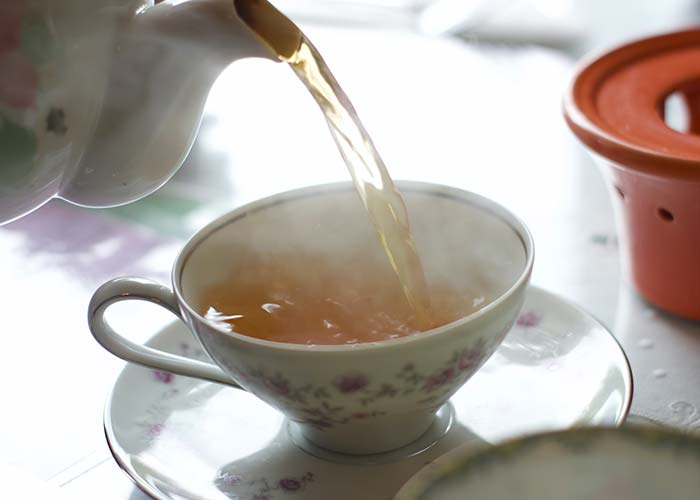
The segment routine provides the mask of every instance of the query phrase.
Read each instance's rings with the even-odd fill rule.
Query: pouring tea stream
[[[277,54],[281,60],[287,62],[308,89],[323,112],[331,133],[351,175],[356,189],[374,227],[391,266],[399,279],[401,286],[414,314],[417,328],[428,329],[437,325],[431,315],[430,296],[422,264],[411,233],[407,208],[384,163],[349,99],[314,46],[298,27],[266,0],[234,0],[236,10],[245,23]]]

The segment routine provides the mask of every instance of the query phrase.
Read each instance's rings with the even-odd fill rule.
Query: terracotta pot
[[[696,28],[640,40],[582,62],[564,99],[564,114],[569,127],[587,147],[600,167],[611,191],[626,275],[648,301],[670,312],[696,320],[700,318],[700,31]],[[664,104],[668,96],[675,93],[682,96],[688,111],[688,129],[685,133],[670,128],[664,120]]]

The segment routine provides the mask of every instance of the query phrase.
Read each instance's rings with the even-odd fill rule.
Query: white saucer
[[[292,443],[284,417],[245,391],[129,365],[120,374],[105,409],[105,432],[115,459],[143,491],[159,500],[199,499],[276,500],[294,493],[296,498],[308,500],[390,499],[403,483],[426,463],[466,442],[493,442],[538,431],[563,429],[579,425],[621,425],[628,412],[632,396],[632,375],[624,353],[610,332],[591,316],[553,294],[531,286],[519,321],[487,364],[451,399],[455,415],[449,431],[433,446],[419,454],[397,462],[372,465],[356,465],[331,462],[307,454]],[[194,357],[205,357],[198,344],[182,323],[176,322],[160,331],[149,344]]]

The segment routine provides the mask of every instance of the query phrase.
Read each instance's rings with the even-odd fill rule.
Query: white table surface
[[[90,295],[101,282],[118,275],[138,274],[168,282],[169,268],[184,239],[216,215],[248,201],[294,187],[349,178],[315,104],[285,67],[262,61],[249,61],[236,64],[223,74],[212,91],[198,140],[182,172],[160,193],[125,209],[97,213],[54,201],[27,218],[0,229],[0,296],[3,306],[3,409],[0,413],[0,463],[14,468],[0,470],[0,478],[16,470],[61,489],[68,498],[145,499],[111,459],[102,431],[103,401],[123,364],[98,346],[87,329],[86,308]],[[492,47],[402,33],[312,28],[308,30],[358,109],[394,177],[443,183],[478,192],[508,206],[529,225],[536,243],[536,263],[532,281],[583,306],[612,329],[630,357],[635,379],[633,413],[660,422],[691,428],[700,425],[700,324],[673,318],[647,305],[621,278],[611,207],[601,175],[565,126],[560,109],[561,96],[571,74],[572,59],[557,52],[538,48]],[[113,313],[114,321],[135,340],[143,341],[173,318],[146,305],[125,304]]]

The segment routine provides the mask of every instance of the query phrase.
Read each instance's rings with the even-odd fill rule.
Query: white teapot
[[[232,0],[169,0],[154,6],[152,0],[0,0],[0,224],[24,215],[56,196],[87,207],[108,207],[130,202],[154,192],[174,174],[187,155],[197,133],[205,100],[216,77],[229,63],[244,57],[276,58],[237,17]]]

